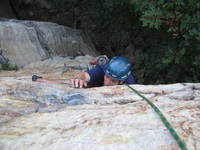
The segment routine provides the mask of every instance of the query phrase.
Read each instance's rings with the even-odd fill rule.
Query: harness
[[[100,57],[99,55],[95,61],[90,61],[88,65],[87,66],[87,70],[90,70],[95,68],[97,66],[95,65],[103,66],[101,65],[106,65],[108,63],[109,59],[106,55],[100,55]]]

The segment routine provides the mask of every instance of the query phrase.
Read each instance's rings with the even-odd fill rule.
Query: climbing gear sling
[[[87,66],[87,71],[88,71],[95,68],[97,65],[100,66],[106,65],[109,61],[109,58],[105,55],[101,55],[96,58],[98,59],[94,61],[90,61],[88,65]]]
[[[181,139],[178,134],[177,134],[175,130],[170,123],[166,118],[162,112],[161,112],[157,106],[152,103],[152,102],[142,95],[136,90],[129,85],[128,84],[124,84],[128,87],[133,91],[139,96],[147,102],[159,116],[162,121],[169,131],[173,137],[174,138],[181,149],[182,150],[187,150],[187,148],[185,144]]]

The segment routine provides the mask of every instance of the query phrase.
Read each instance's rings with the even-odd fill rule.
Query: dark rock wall
[[[10,1],[8,0],[1,0],[0,3],[0,18],[16,18],[15,12],[13,10],[11,4],[10,6]]]
[[[61,12],[58,11],[58,9],[56,9],[54,3],[50,0],[12,0],[10,2],[13,7],[13,9],[18,17],[18,19],[28,20],[43,21],[48,21],[57,23],[62,25],[66,25],[71,27],[71,25],[68,18],[67,20],[66,18],[67,16]]]

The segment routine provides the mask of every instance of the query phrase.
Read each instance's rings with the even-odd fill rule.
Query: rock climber
[[[87,71],[79,73],[72,79],[70,81],[72,87],[77,88],[89,87],[108,86],[119,85],[125,83],[130,84],[134,84],[135,82],[135,80],[132,74],[131,75],[132,68],[130,62],[125,57],[117,56],[115,57],[113,57],[107,64],[103,65],[99,65],[97,64],[95,68],[87,70]]]
[[[135,82],[135,80],[132,74],[131,75],[132,67],[130,63],[127,58],[119,56],[115,56],[117,57],[113,57],[110,61],[105,62],[107,63],[102,63],[100,62],[95,65],[95,67],[90,68],[85,71],[86,72],[81,72],[77,74],[76,74],[74,78],[70,79],[70,86],[74,88],[94,87],[105,86],[110,86],[124,84],[124,83],[129,84],[134,84]],[[33,75],[32,78],[33,81],[37,81],[50,83],[55,84],[60,84],[60,82],[56,81],[49,80],[35,75]]]

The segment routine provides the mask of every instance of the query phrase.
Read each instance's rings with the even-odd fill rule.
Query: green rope
[[[136,90],[129,85],[127,83],[126,86],[127,86],[139,96],[143,98],[154,110],[159,116],[162,121],[167,128],[170,132],[173,137],[176,141],[179,146],[182,150],[187,150],[187,148],[185,144],[178,135],[175,130],[170,123],[159,109],[157,106],[156,106],[150,101],[145,97],[142,95]]]

